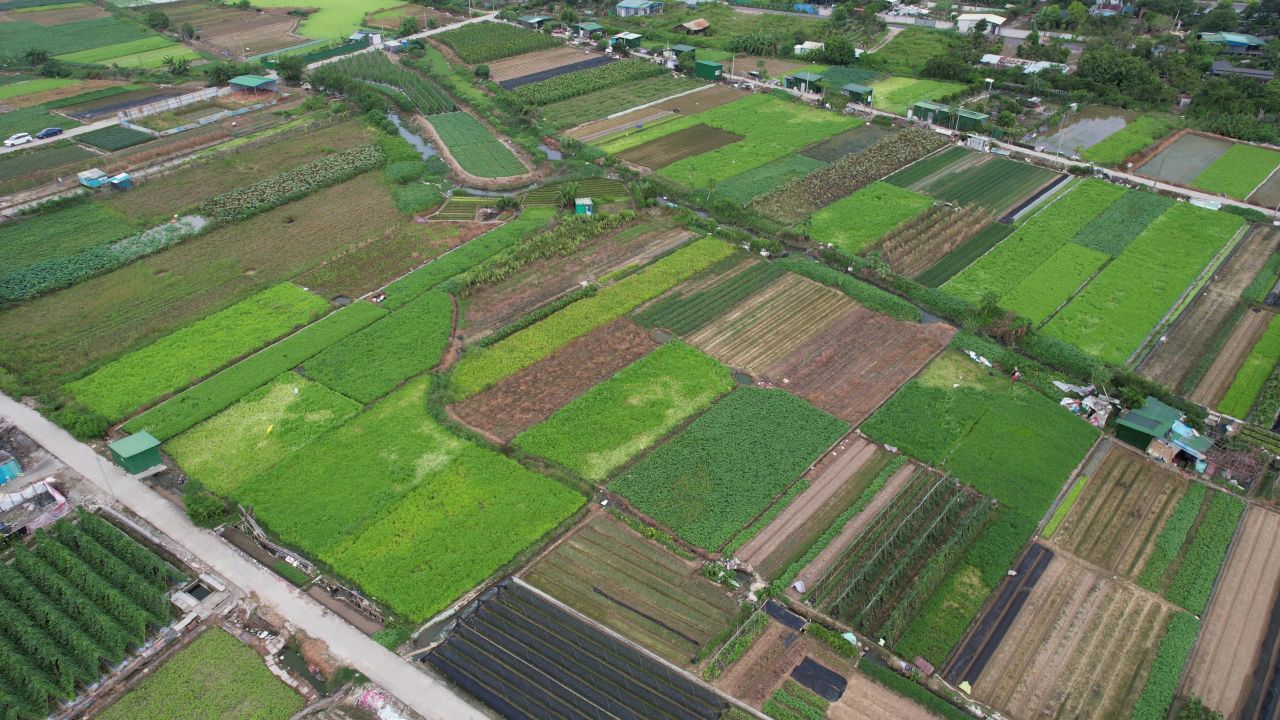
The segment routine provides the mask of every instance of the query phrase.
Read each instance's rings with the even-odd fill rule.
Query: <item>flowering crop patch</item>
[[[609,485],[639,509],[694,544],[713,551],[733,539],[735,534],[786,490],[814,460],[849,429],[848,424],[781,390],[743,388],[726,397],[666,444],[659,447]]]

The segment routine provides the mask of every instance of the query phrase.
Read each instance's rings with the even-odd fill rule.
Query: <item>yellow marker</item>
[[[269,434],[272,432],[274,425],[272,424],[273,425],[269,425],[266,432]]]

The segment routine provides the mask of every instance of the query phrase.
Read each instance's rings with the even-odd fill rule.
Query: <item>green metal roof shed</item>
[[[723,67],[722,63],[705,60],[696,60],[694,75],[699,78],[715,81],[719,79],[723,71]]]
[[[530,27],[540,28],[542,24],[551,19],[553,19],[549,16],[537,15],[525,15],[527,16],[522,16],[517,19],[519,22]]]
[[[963,131],[971,130],[979,127],[987,121],[990,116],[986,114],[966,109],[960,109],[955,112],[957,119],[957,125],[956,129]]]
[[[849,83],[841,86],[841,91],[850,96],[854,99],[865,104],[870,104],[874,88],[856,83]]]
[[[688,53],[696,53],[696,47],[685,44],[675,44],[670,47],[670,49],[677,57]]]
[[[1149,395],[1141,408],[1134,408],[1119,418],[1116,424],[1116,434],[1117,438],[1144,450],[1153,438],[1164,438],[1181,419],[1181,412]]]
[[[136,474],[163,463],[159,450],[161,443],[147,431],[142,431],[110,443],[108,446],[114,462],[132,474]]]
[[[798,89],[805,92],[820,92],[821,86],[822,74],[807,72],[798,72],[788,76],[784,79],[785,87],[792,89]]]
[[[604,31],[604,27],[598,23],[590,22],[583,22],[573,25],[574,29],[581,35],[593,35]]]
[[[230,79],[227,84],[236,87],[255,90],[262,89],[267,89],[277,81],[275,79],[258,75],[241,75]]]

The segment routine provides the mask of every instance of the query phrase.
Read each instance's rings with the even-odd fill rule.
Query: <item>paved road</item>
[[[37,147],[71,137],[118,124],[118,117],[113,117],[67,130],[61,135],[41,140],[36,140],[19,146],[9,147],[0,146],[0,154],[15,152],[21,150]]]
[[[43,447],[117,499],[118,503],[142,517],[224,577],[276,609],[308,635],[326,641],[331,653],[342,663],[356,669],[424,717],[434,720],[485,719],[485,715],[441,684],[395,654],[388,651],[272,573],[250,562],[212,532],[195,527],[182,511],[134,478],[109,462],[34,411],[0,393],[0,415],[8,418]]]
[[[488,14],[412,34],[400,39],[410,40],[423,38],[458,28],[469,24],[496,19],[497,13]],[[378,46],[370,46],[370,47],[351,53],[321,60],[307,65],[308,70],[316,68],[328,63],[342,60],[357,55],[382,49]]]

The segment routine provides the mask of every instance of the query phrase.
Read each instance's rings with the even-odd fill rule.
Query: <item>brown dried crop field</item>
[[[678,665],[687,667],[700,649],[731,624],[738,605],[728,591],[702,577],[699,564],[682,560],[655,542],[645,539],[606,513],[596,513],[527,570],[522,578],[528,583]]]
[[[618,156],[626,161],[655,170],[668,166],[680,160],[707,152],[740,141],[742,136],[703,124],[698,124],[621,152]]]
[[[109,13],[94,5],[80,6],[23,12],[7,11],[0,11],[0,22],[29,22],[43,26],[54,26],[66,23],[108,17]]]
[[[826,714],[827,720],[935,720],[937,716],[905,697],[881,685],[860,672],[854,672],[848,678],[848,687],[840,699],[828,707]]]
[[[566,132],[570,136],[585,142],[600,140],[628,129],[640,124],[647,124],[673,113],[689,115],[705,111],[740,99],[747,94],[743,91],[721,84],[716,84],[705,89],[690,93],[638,110],[613,118],[608,118],[585,123]]]
[[[537,307],[579,287],[581,283],[594,281],[613,270],[645,262],[693,238],[695,234],[685,229],[672,227],[666,218],[652,218],[586,243],[571,255],[541,259],[528,264],[515,275],[501,282],[472,291],[466,298],[465,327],[467,338],[474,341],[518,319]]]
[[[805,474],[810,486],[797,496],[771,523],[733,554],[750,565],[764,578],[775,578],[800,557],[862,493],[874,478],[890,461],[891,455],[860,436],[850,433],[821,459]]]
[[[1244,314],[1203,378],[1191,394],[1189,399],[1209,408],[1216,408],[1226,393],[1250,352],[1265,331],[1274,314],[1269,310],[1258,308],[1250,308]]]
[[[855,306],[854,301],[838,291],[797,275],[789,273],[735,308],[688,336],[686,340],[727,365],[756,374],[763,373],[835,323],[842,314]]]
[[[1222,325],[1228,321],[1244,290],[1262,268],[1266,261],[1280,246],[1280,231],[1268,225],[1257,225],[1240,243],[1235,251],[1210,282],[1184,311],[1167,334],[1167,340],[1150,353],[1139,368],[1141,374],[1168,387],[1176,388],[1208,350]]]
[[[1109,571],[1134,579],[1140,575],[1154,546],[1154,541],[1177,501],[1186,491],[1189,482],[1175,471],[1149,460],[1142,454],[1116,441],[1106,444],[1106,453],[1096,470],[1087,473],[1088,480],[1082,493],[1053,537],[1053,544]]]
[[[522,431],[544,420],[576,397],[646,354],[657,346],[646,330],[627,319],[620,319],[576,339],[549,357],[504,379],[493,387],[450,407],[451,412],[464,423],[485,433],[502,443],[508,442]]]
[[[948,345],[955,332],[954,328],[944,323],[920,324],[903,322],[860,306],[856,306],[846,311],[825,329],[765,372],[762,376],[773,384],[785,388],[816,406],[855,425],[859,424]]]
[[[495,82],[502,82],[580,62],[597,55],[578,47],[562,46],[533,52],[489,63],[490,79]]]
[[[939,262],[949,253],[968,242],[995,220],[988,212],[976,206],[957,208],[942,204],[938,204],[893,230],[879,241],[874,249],[896,271],[909,277],[917,277]]]
[[[1176,610],[1158,597],[1124,580],[1117,580],[1064,553],[1056,553],[979,677],[973,680],[973,696],[1016,718],[1129,718],[1145,685],[1166,626]]]
[[[810,636],[770,619],[766,628],[754,641],[748,649],[714,684],[721,689],[757,709],[782,685],[792,672],[807,656],[846,677],[854,673],[851,661],[838,655],[828,646]]]
[[[3,104],[11,108],[21,108],[34,106],[113,86],[124,84],[118,81],[88,79],[72,85],[56,88],[36,93],[6,99]]]
[[[1232,718],[1259,717],[1257,702],[1249,703],[1249,696],[1265,693],[1267,684],[1259,681],[1275,663],[1278,639],[1267,625],[1277,601],[1277,589],[1280,584],[1280,514],[1252,505],[1246,512],[1205,618],[1184,678],[1182,694],[1201,698],[1205,706]]]

